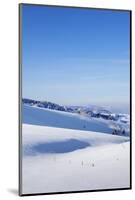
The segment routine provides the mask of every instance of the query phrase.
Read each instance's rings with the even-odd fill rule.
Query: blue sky
[[[42,100],[46,100],[62,104],[82,105],[86,104],[111,105],[129,105],[129,88],[130,64],[129,53],[130,49],[129,42],[130,37],[129,26],[130,19],[129,12],[112,11],[102,10],[66,8],[33,6],[23,5],[22,10],[22,71],[23,97]]]

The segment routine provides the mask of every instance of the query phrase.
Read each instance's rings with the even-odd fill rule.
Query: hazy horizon
[[[101,107],[105,109],[107,109],[112,112],[119,113],[125,113],[130,114],[130,104],[112,104],[114,103],[110,104],[94,104],[94,102],[92,103],[93,102],[89,103],[91,102],[84,104],[65,104],[57,102],[52,101],[47,99],[36,99],[36,98],[34,99],[26,97],[23,97],[23,99],[29,99],[39,101],[45,101],[58,104],[58,105],[67,106],[81,106],[79,107],[84,106],[88,107],[91,106],[95,107],[93,106]]]

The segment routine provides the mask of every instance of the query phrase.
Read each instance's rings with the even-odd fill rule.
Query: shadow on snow
[[[28,156],[33,155],[33,156],[38,154],[47,153],[66,153],[71,152],[76,150],[85,148],[89,146],[90,146],[90,144],[86,142],[74,139],[69,139],[69,140],[57,142],[43,143],[42,143],[28,147],[29,146],[24,147],[24,156]]]

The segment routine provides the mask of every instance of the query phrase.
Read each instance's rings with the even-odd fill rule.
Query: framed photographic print
[[[29,4],[19,4],[19,116],[19,195],[29,195],[95,191],[131,189],[131,145],[132,141],[131,128],[131,10],[102,9],[60,6]]]

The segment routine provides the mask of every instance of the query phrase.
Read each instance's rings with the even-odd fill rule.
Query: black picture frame
[[[132,11],[130,10],[119,9],[105,8],[99,8],[87,7],[71,6],[55,5],[39,4],[25,3],[21,3],[18,5],[19,11],[19,17],[18,15],[19,21],[19,26],[18,24],[19,30],[18,29],[19,38],[19,42],[18,40],[19,48],[18,46],[19,52],[18,58],[19,56],[19,73],[18,78],[19,76],[18,95],[18,99],[19,99],[18,103],[18,107],[19,113],[18,112],[19,117],[18,124],[19,140],[18,142],[19,154],[19,159],[18,157],[19,163],[19,176],[18,174],[19,180],[19,196],[28,196],[45,195],[62,194],[75,193],[94,192],[108,191],[125,190],[131,190],[132,188]],[[73,191],[69,191],[42,193],[23,194],[22,191],[22,148],[21,150],[22,142],[22,97],[22,29],[21,25],[22,17],[22,13],[21,8],[22,10],[22,5],[50,7],[61,8],[69,8],[84,9],[104,10],[121,11],[121,12],[126,11],[130,13],[130,134],[131,138],[130,143],[130,187],[120,188],[101,189],[89,190]]]

